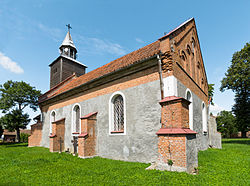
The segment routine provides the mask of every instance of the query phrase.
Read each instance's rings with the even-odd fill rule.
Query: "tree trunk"
[[[16,130],[16,139],[19,144],[20,141],[20,129],[18,127]]]
[[[246,138],[246,131],[241,131],[241,136],[242,138]]]

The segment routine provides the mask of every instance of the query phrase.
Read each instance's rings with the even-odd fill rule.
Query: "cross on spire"
[[[68,25],[67,23],[66,27],[68,27],[68,31],[70,34],[70,29],[72,29],[72,28],[69,23]]]

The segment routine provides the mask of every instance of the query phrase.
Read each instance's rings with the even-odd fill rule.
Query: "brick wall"
[[[30,135],[28,141],[28,145],[29,147],[36,146],[40,146],[40,144],[42,137],[42,124],[41,122],[37,122],[36,124],[31,125],[31,137]]]
[[[188,106],[190,102],[183,98],[174,96],[170,96],[165,98],[159,102],[162,107],[161,112],[161,121],[162,125],[161,129],[157,132],[158,138],[158,163],[156,168],[163,170],[183,171],[192,172],[197,164],[197,151],[193,148],[195,148],[191,143],[187,143],[192,139],[196,139],[196,132],[189,129],[189,111]],[[168,161],[172,161],[173,163],[171,166]],[[162,167],[158,166],[161,165]],[[192,138],[189,137],[192,136]]]
[[[158,144],[159,160],[164,163],[167,164],[169,159],[173,161],[173,166],[182,167],[186,168],[187,163],[186,150],[186,136],[184,135],[169,135],[171,136],[165,135],[160,135],[158,139]]]
[[[162,128],[189,128],[189,117],[188,102],[182,102],[180,98],[179,100],[175,100],[168,102],[162,103],[161,120],[162,118]]]

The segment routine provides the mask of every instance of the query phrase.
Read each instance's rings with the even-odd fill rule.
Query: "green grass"
[[[205,151],[199,152],[199,175],[190,175],[186,173],[169,172],[165,171],[149,170],[145,170],[150,164],[126,162],[106,159],[97,157],[90,159],[81,159],[65,153],[50,153],[48,149],[40,147],[27,148],[26,144],[8,144],[0,145],[0,185],[164,185],[241,185],[250,185],[250,139],[228,139],[223,141],[223,149],[209,149]]]

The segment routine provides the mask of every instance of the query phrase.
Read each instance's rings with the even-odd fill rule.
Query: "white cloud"
[[[125,55],[126,53],[126,51],[121,45],[110,41],[97,38],[90,38],[82,36],[77,35],[76,38],[77,43],[79,43],[82,48],[81,51],[90,54],[101,54],[108,53],[118,55]]]
[[[145,43],[142,39],[138,38],[134,39],[137,41],[135,42],[141,43]]]
[[[220,111],[225,110],[226,110],[226,109],[220,106],[215,103],[213,104],[215,105],[210,105],[209,109],[212,114],[216,116]]]
[[[125,54],[125,50],[121,47],[122,46],[116,43],[113,43],[109,41],[102,40],[97,38],[90,38],[91,41],[93,41],[93,44],[96,49],[100,51],[105,51],[112,54],[123,55]]]
[[[4,55],[4,54],[0,52],[0,65],[4,68],[14,73],[20,74],[24,73],[24,71],[16,62],[12,61],[9,57]]]

